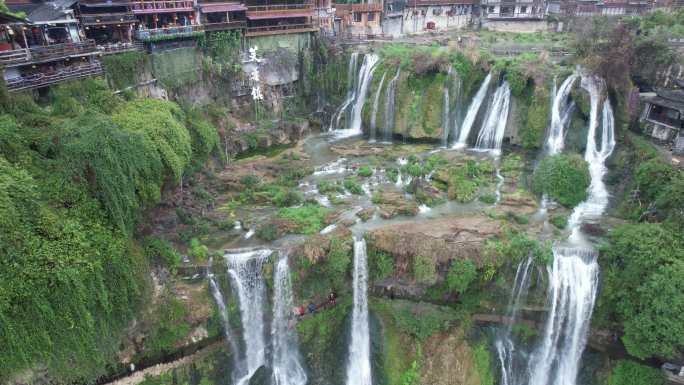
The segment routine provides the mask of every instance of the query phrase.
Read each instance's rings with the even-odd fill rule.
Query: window
[[[489,6],[488,11],[488,13],[494,13],[494,6]]]
[[[372,12],[367,14],[367,21],[374,21],[375,19],[375,13]]]
[[[527,6],[521,6],[520,9],[520,13],[524,13],[523,14],[527,13]]]
[[[357,12],[356,11],[353,15],[354,22],[360,22],[362,21],[362,17],[361,13]]]

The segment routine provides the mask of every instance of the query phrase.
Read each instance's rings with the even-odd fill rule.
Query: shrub
[[[434,283],[436,279],[435,272],[435,267],[433,263],[429,258],[421,256],[415,256],[413,264],[413,272],[414,278],[417,282],[430,284]]]
[[[494,385],[494,377],[492,372],[491,363],[491,356],[486,344],[484,343],[480,343],[474,348],[473,352],[473,356],[475,364],[476,371],[478,372],[480,379],[480,385]]]
[[[386,171],[388,179],[393,183],[396,183],[398,180],[399,174],[399,170],[396,168],[388,168]]]
[[[446,281],[448,289],[460,295],[464,293],[475,279],[477,275],[477,271],[475,266],[471,261],[463,259],[454,259],[451,264],[448,271]]]
[[[587,191],[591,181],[587,162],[577,155],[555,155],[546,157],[541,161],[534,174],[533,179],[533,190],[539,194],[546,194],[551,198],[564,206],[571,208],[575,206],[586,199],[588,194]]]
[[[266,223],[258,228],[255,235],[260,239],[267,241],[271,241],[275,240],[278,236],[278,226],[272,223]]]
[[[372,176],[373,172],[373,170],[370,166],[366,165],[361,167],[357,170],[357,175],[361,177],[368,177]]]
[[[364,191],[362,187],[357,182],[352,179],[345,179],[343,183],[344,188],[352,194],[357,195],[363,195]]]
[[[488,193],[490,194],[486,194],[480,195],[478,199],[482,202],[486,204],[492,204],[496,203],[496,195],[494,194]]]
[[[252,188],[256,186],[260,183],[260,181],[259,177],[253,174],[249,174],[244,176],[240,178],[240,183],[246,187],[247,188]]]
[[[301,192],[291,189],[279,190],[273,197],[271,202],[278,207],[288,207],[298,205],[303,202],[303,196]]]
[[[149,259],[152,260],[156,259],[162,262],[172,271],[181,263],[181,256],[168,241],[158,238],[148,238],[146,242],[146,253]]]
[[[663,375],[659,370],[651,368],[629,360],[619,360],[613,368],[606,382],[607,385],[665,385],[665,380]]]
[[[369,254],[369,264],[370,276],[375,280],[381,280],[386,278],[392,275],[394,271],[394,260],[392,256],[380,251],[375,250],[371,250]]]
[[[208,250],[207,246],[201,244],[197,238],[192,238],[190,242],[190,247],[188,252],[190,256],[202,261],[206,260],[208,256]]]
[[[550,218],[550,223],[551,223],[556,227],[559,229],[563,229],[567,226],[568,220],[568,216],[564,215],[555,215]]]
[[[330,182],[325,180],[318,183],[317,188],[319,192],[319,193],[323,194],[336,193],[343,193],[344,191],[344,186],[338,183],[336,183]]]

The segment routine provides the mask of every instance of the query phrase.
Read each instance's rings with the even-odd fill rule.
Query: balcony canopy
[[[205,3],[199,5],[202,13],[211,13],[226,12],[241,11],[245,11],[248,9],[243,4],[237,3]]]
[[[271,11],[264,11],[266,12],[261,12],[257,15],[247,15],[247,18],[251,20],[262,20],[278,18],[291,18],[310,17],[314,15],[312,11],[293,12]]]

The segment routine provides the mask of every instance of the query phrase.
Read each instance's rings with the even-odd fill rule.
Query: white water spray
[[[271,333],[273,344],[273,353],[272,364],[274,385],[304,385],[307,381],[307,375],[300,362],[300,356],[298,348],[298,340],[295,321],[291,310],[293,306],[293,296],[287,254],[282,254],[276,265],[274,275],[274,292],[273,321]]]
[[[452,68],[449,68],[449,70],[446,83],[443,88],[443,99],[442,122],[442,147],[446,149],[448,141],[448,137],[450,130],[450,101],[449,86],[449,82],[452,72]]]
[[[494,96],[483,125],[478,135],[475,148],[481,151],[489,151],[495,155],[500,154],[504,135],[508,119],[511,91],[508,82],[504,81],[497,89]]]
[[[458,134],[458,139],[452,148],[459,149],[467,147],[467,140],[473,125],[474,124],[483,101],[487,93],[489,85],[492,76],[490,72],[485,78],[469,107]]]
[[[367,266],[366,244],[364,239],[360,236],[354,239],[354,261],[353,284],[353,301],[351,335],[351,340],[347,368],[347,385],[372,385],[372,380],[370,360],[370,335],[369,328],[367,288],[368,281]]]

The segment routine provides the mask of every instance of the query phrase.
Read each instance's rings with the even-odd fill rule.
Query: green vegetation
[[[344,188],[350,193],[356,195],[364,195],[364,191],[361,185],[357,183],[357,181],[353,179],[344,179],[343,184]]]
[[[298,260],[298,273],[295,277],[294,286],[300,294],[299,298],[313,298],[317,296],[322,297],[334,289],[339,293],[347,287],[350,269],[352,265],[352,242],[351,238],[333,238],[325,249],[326,253],[325,257],[314,260],[310,259],[305,256],[300,256]],[[317,243],[312,247],[319,247]],[[313,243],[314,241],[306,241]]]
[[[661,224],[643,224],[622,225],[609,234],[610,246],[602,249],[601,254],[604,277],[604,289],[600,298],[598,314],[603,318],[620,322],[624,328],[623,342],[630,354],[642,358],[654,356],[668,358],[676,356],[684,346],[684,244],[678,231]]]
[[[154,327],[148,338],[145,339],[144,351],[143,355],[153,357],[155,357],[166,352],[170,352],[178,342],[187,336],[192,326],[184,320],[188,313],[186,307],[179,301],[172,297],[168,297],[160,308],[153,323]]]
[[[486,344],[484,343],[479,343],[473,350],[473,355],[475,366],[480,378],[480,385],[494,385],[494,375],[492,369],[491,356]]]
[[[158,238],[147,238],[145,244],[145,249],[148,260],[152,261],[156,261],[163,264],[172,271],[174,271],[181,261],[181,256],[168,241]]]
[[[369,247],[368,254],[369,275],[372,280],[381,280],[391,276],[394,272],[394,258],[386,253]]]
[[[330,209],[314,204],[308,203],[302,207],[292,208],[283,208],[278,211],[277,217],[290,221],[297,226],[295,232],[309,235],[319,233],[325,225],[325,218],[331,213]]]
[[[113,88],[120,90],[126,87],[135,85],[139,78],[133,75],[139,74],[144,70],[147,63],[147,56],[145,52],[137,51],[132,51],[111,55],[107,55],[102,58],[103,63],[107,77],[110,81]]]
[[[471,261],[463,259],[453,259],[449,268],[446,280],[447,286],[449,290],[460,295],[464,293],[477,276],[477,270],[475,265]]]
[[[364,165],[357,170],[357,175],[361,177],[369,177],[373,175],[373,170],[370,166],[366,165]]]
[[[416,256],[414,259],[412,269],[414,278],[417,282],[429,284],[433,284],[436,280],[436,275],[434,262],[428,258],[421,256]]]
[[[591,181],[587,162],[577,155],[564,155],[560,155],[548,156],[543,159],[535,171],[533,179],[533,190],[538,194],[547,194],[550,198],[567,207],[572,208],[587,198],[587,190]]]
[[[410,335],[415,338],[420,342],[424,342],[435,333],[441,331],[448,329],[459,317],[455,310],[445,306],[438,306],[421,302],[417,303],[404,300],[393,300],[374,304],[373,309],[386,312],[391,315],[398,329],[403,333]]]
[[[632,361],[624,360],[619,360],[613,368],[606,382],[606,385],[665,385],[665,380],[663,375],[659,370],[648,367]]]
[[[555,215],[550,218],[549,222],[559,229],[563,229],[566,228],[568,221],[568,216],[566,215]]]
[[[345,187],[340,183],[338,182],[320,181],[317,186],[318,191],[322,194],[335,194],[344,193]]]
[[[207,246],[201,244],[197,238],[192,238],[190,242],[190,247],[187,253],[192,257],[200,261],[205,261],[208,257],[208,250]]]

